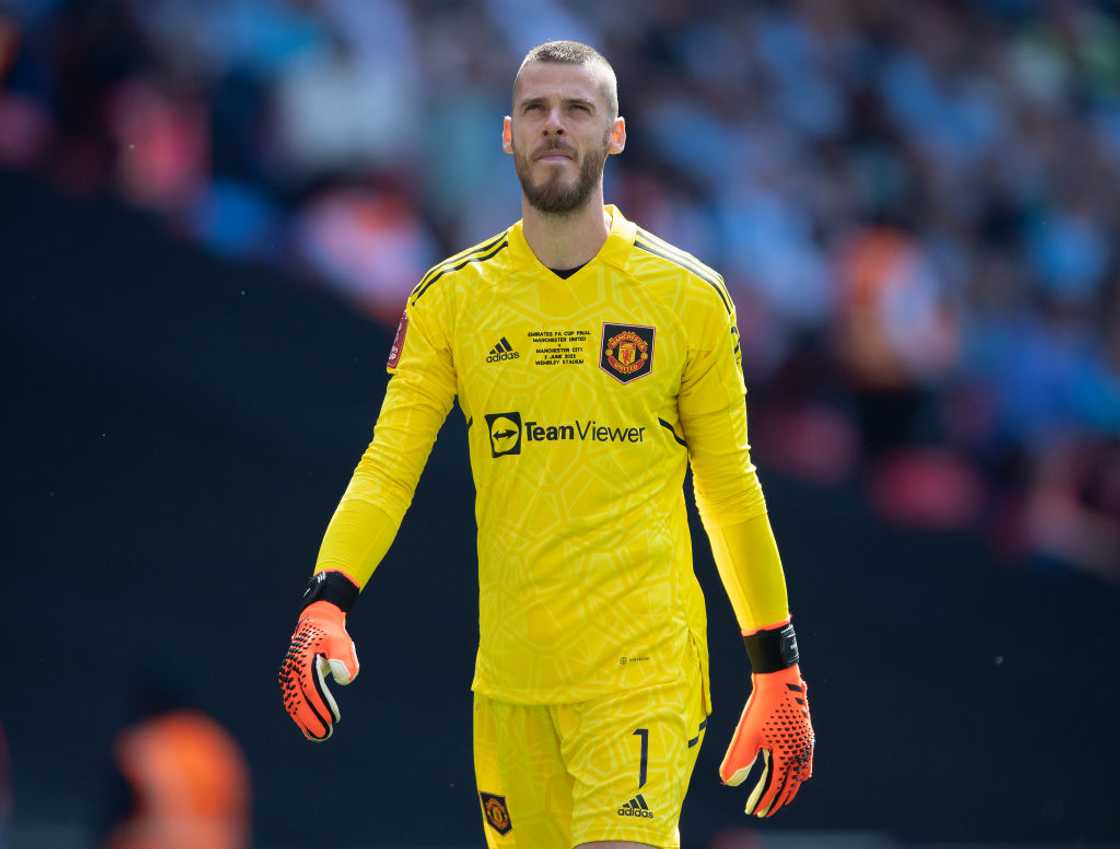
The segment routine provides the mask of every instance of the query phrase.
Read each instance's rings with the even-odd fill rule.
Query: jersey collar
[[[636,232],[636,225],[625,218],[616,205],[609,204],[602,207],[610,218],[611,224],[607,239],[596,255],[574,275],[569,280],[573,279],[587,269],[602,263],[624,269],[633,246]],[[511,254],[520,261],[543,270],[547,270],[535,255],[525,239],[523,232],[523,220],[518,220],[510,229],[508,238]],[[550,276],[557,278],[549,272]]]

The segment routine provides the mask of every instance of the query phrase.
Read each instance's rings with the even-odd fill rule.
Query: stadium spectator
[[[498,230],[517,209],[495,138],[517,56],[543,38],[572,37],[600,44],[616,61],[634,143],[607,186],[633,216],[723,271],[739,305],[745,365],[754,392],[782,395],[768,415],[795,428],[757,422],[759,462],[826,483],[862,475],[875,499],[916,487],[941,494],[909,500],[929,508],[893,513],[898,520],[945,524],[945,499],[963,497],[974,515],[956,510],[954,522],[986,528],[1026,561],[1054,499],[1027,496],[1028,482],[1050,481],[1053,450],[1107,465],[1120,437],[1120,207],[1106,187],[1120,185],[1120,25],[1109,3],[907,3],[800,0],[784,4],[651,4],[636,16],[616,5],[546,0],[527,15],[498,0],[472,5],[392,0],[245,0],[216,4],[115,0],[70,4],[23,1],[0,13],[0,163],[39,170],[74,192],[111,186],[225,256],[288,263],[295,254],[309,272],[388,326],[432,257]],[[1107,511],[1095,515],[1112,536],[1120,521]]]
[[[138,694],[135,719],[117,735],[112,751],[116,792],[103,829],[102,849],[245,849],[249,844],[249,776],[243,753],[228,732],[206,713],[189,706],[181,694],[167,684],[151,683]]]

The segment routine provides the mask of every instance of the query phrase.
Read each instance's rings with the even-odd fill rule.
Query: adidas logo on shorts
[[[486,360],[487,363],[492,363],[517,359],[519,358],[519,353],[513,350],[507,339],[503,336],[497,344],[490,350]]]
[[[633,798],[618,809],[617,814],[623,816],[650,818],[654,817],[642,795],[640,794]]]

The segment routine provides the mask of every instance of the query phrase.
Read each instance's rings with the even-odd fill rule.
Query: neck
[[[584,206],[567,214],[560,215],[544,213],[532,206],[522,196],[523,234],[530,248],[541,263],[549,268],[566,269],[582,265],[588,262],[599,252],[610,232],[609,218],[603,208],[603,194],[601,184]]]

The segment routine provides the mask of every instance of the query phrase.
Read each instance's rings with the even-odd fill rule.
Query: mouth
[[[573,154],[563,150],[553,148],[539,153],[534,157],[535,161],[549,163],[561,163],[567,161],[574,161]]]

